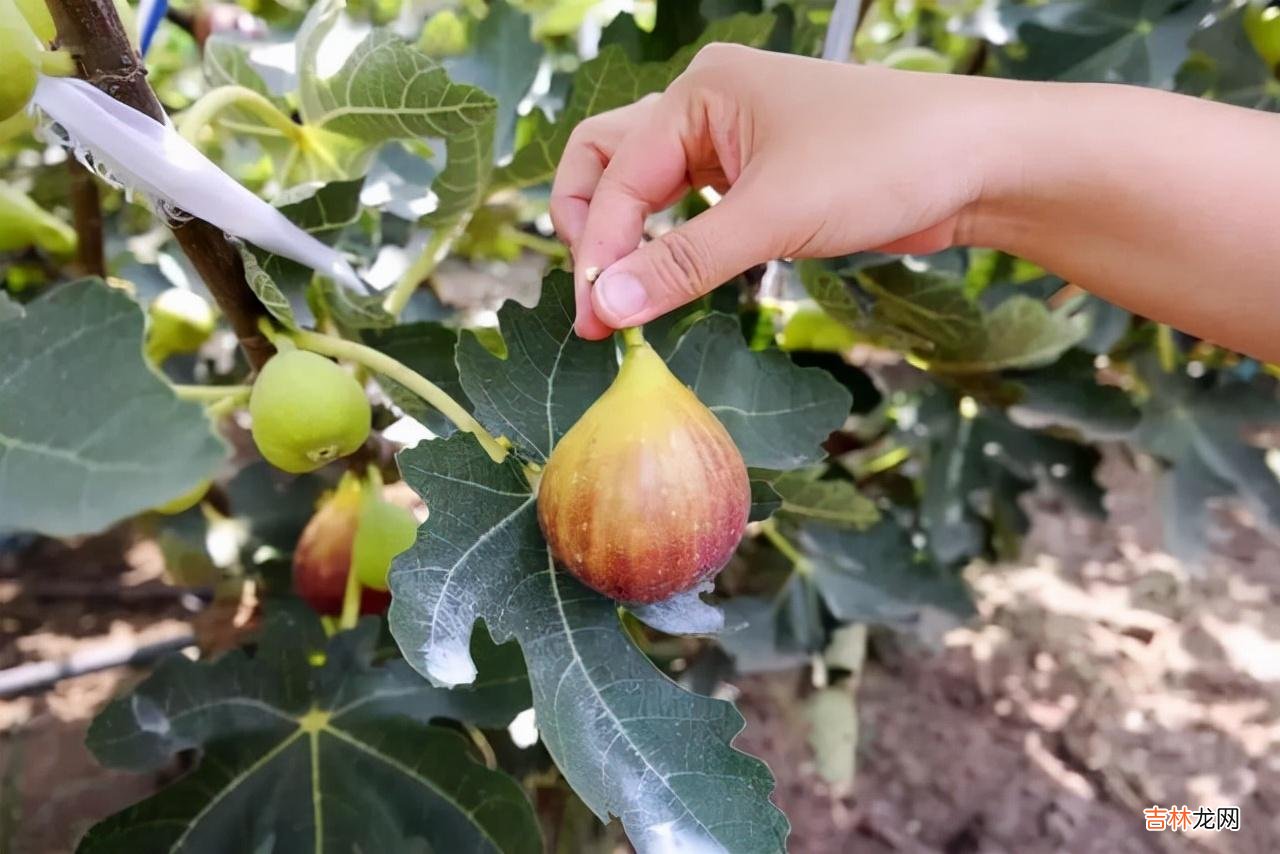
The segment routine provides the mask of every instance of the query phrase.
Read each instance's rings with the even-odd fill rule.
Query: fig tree
[[[365,499],[364,491],[357,479],[347,474],[331,496],[324,501],[303,530],[293,555],[293,580],[295,592],[320,614],[335,615],[341,613],[348,572],[352,569],[354,543],[360,523],[361,509]],[[382,613],[390,603],[390,594],[365,588],[361,592],[361,613]]]
[[[196,352],[211,335],[216,325],[216,316],[211,306],[203,297],[189,290],[175,287],[164,291],[151,301],[148,307],[148,327],[146,348],[148,357],[158,363],[175,354]]]
[[[393,559],[415,543],[418,522],[412,512],[407,509],[383,499],[377,490],[367,490],[362,504],[352,552],[353,567],[363,587],[384,591],[388,589],[387,577]]]
[[[331,461],[352,453],[364,443],[371,429],[371,410],[363,389],[351,375],[331,360],[307,351],[289,350],[277,354],[264,366],[252,388],[249,407],[254,441],[265,459],[280,469],[294,473],[312,472]]]
[[[538,519],[556,560],[589,587],[623,602],[652,603],[692,588],[724,567],[745,532],[751,493],[745,464],[730,435],[712,413],[669,370],[660,356],[642,341],[628,346],[615,381],[555,446],[540,479],[538,495]]]

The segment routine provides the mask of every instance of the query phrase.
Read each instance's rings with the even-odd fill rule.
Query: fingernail
[[[604,310],[618,320],[624,320],[638,313],[645,308],[647,301],[647,294],[642,284],[634,275],[625,272],[605,273],[595,284],[598,300]]]

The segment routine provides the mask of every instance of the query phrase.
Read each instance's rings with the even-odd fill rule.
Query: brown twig
[[[106,277],[103,232],[103,223],[98,184],[85,167],[73,157],[67,160],[70,183],[70,196],[74,227],[77,235],[76,266],[83,275]]]
[[[159,121],[165,121],[163,109],[146,80],[146,71],[130,42],[111,0],[49,0],[49,6],[57,27],[60,47],[68,49],[76,58],[81,76],[90,83],[120,101]],[[258,320],[266,312],[246,283],[243,265],[238,253],[219,228],[193,218],[171,226],[176,239],[225,315],[253,367],[260,368],[275,350],[259,331]]]

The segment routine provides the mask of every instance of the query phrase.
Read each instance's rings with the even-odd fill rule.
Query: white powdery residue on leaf
[[[151,200],[159,213],[173,221],[179,211],[206,221],[236,237],[311,268],[360,293],[365,289],[345,258],[289,221],[284,215],[226,174],[167,124],[163,124],[105,94],[81,79],[40,77],[32,103],[63,131],[59,141],[73,149],[78,159],[106,179]]]

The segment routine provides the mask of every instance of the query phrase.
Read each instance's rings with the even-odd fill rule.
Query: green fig
[[[148,326],[146,346],[147,354],[150,360],[159,364],[173,354],[195,353],[210,336],[216,327],[216,316],[212,307],[203,297],[187,289],[174,287],[164,291],[152,300],[148,307]]]
[[[618,375],[610,387],[555,446],[539,481],[538,519],[555,559],[587,586],[623,602],[652,603],[693,588],[722,569],[735,550],[745,530],[750,506],[750,488],[744,459],[720,421],[673,375],[657,353],[643,342],[628,345]]]
[[[324,500],[302,532],[293,555],[293,580],[295,592],[319,614],[336,615],[341,613],[348,575],[352,568],[354,542],[360,523],[361,509],[365,499],[364,491],[358,479],[348,473],[342,480],[333,494]],[[364,588],[361,592],[360,612],[366,614],[383,612],[390,603],[389,593]]]
[[[1280,62],[1280,6],[1272,5],[1264,0],[1251,0],[1244,13],[1244,29],[1249,40],[1258,54],[1271,69],[1275,69]]]
[[[0,120],[7,119],[23,111],[33,95],[37,80],[42,47],[26,19],[13,0],[0,0],[0,54]]]
[[[249,407],[254,441],[264,458],[274,466],[291,473],[303,473],[315,470],[329,462],[352,453],[366,441],[371,429],[371,410],[363,388],[349,373],[327,358],[302,350],[290,350],[279,353],[267,362],[253,385]]]
[[[76,244],[76,233],[70,226],[40,207],[27,195],[6,182],[0,181],[0,251],[18,251],[34,246],[54,254],[65,255],[74,251]],[[0,44],[3,44],[4,33],[0,32]],[[4,98],[0,92],[0,102]]]
[[[385,500],[374,490],[367,493],[362,504],[352,555],[353,567],[362,586],[384,592],[388,587],[388,573],[393,559],[414,544],[418,526],[417,519],[410,510]]]
[[[211,481],[206,479],[199,482],[195,487],[171,500],[154,507],[153,511],[166,515],[175,515],[183,512],[198,504],[211,487]]]

